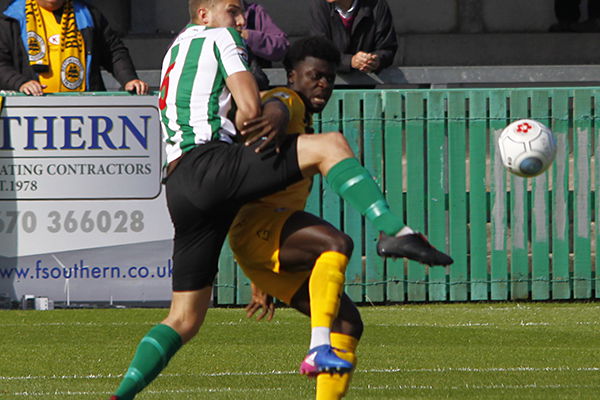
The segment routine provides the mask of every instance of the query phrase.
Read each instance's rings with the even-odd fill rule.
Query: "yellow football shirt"
[[[286,134],[302,134],[312,130],[312,119],[310,115],[307,115],[305,106],[303,101],[300,97],[294,90],[283,87],[279,87],[267,91],[263,96],[263,103],[274,98],[280,101],[287,107],[289,114],[289,121],[286,130]],[[283,190],[258,200],[259,203],[268,204],[272,205],[276,207],[303,210],[310,191],[312,179],[304,179]]]
[[[291,271],[280,271],[279,250],[281,230],[291,215],[296,212],[304,209],[311,188],[311,179],[303,179],[285,189],[247,204],[242,207],[232,224],[229,233],[229,242],[238,263],[248,278],[268,293],[289,304],[292,297],[310,274],[310,270]],[[263,102],[275,98],[282,102],[287,108],[289,113],[289,120],[286,129],[287,134],[306,133],[313,130],[311,116],[307,114],[304,103],[296,92],[287,88],[275,88],[263,94]]]

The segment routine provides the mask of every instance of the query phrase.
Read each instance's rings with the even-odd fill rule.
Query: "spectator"
[[[588,16],[587,20],[579,22],[581,16],[580,7],[581,0],[555,0],[554,3],[555,14],[558,22],[552,25],[549,30],[552,32],[600,32],[600,2],[597,0],[588,0],[587,4]]]
[[[0,90],[17,90],[25,94],[38,96],[44,93],[61,92],[102,91],[106,90],[101,77],[101,66],[110,71],[126,90],[141,94],[148,93],[148,84],[138,79],[128,51],[116,34],[108,25],[107,21],[97,9],[81,0],[13,0],[6,10],[0,16]]]
[[[310,14],[312,24],[310,28],[311,34],[325,36],[334,42],[342,54],[342,60],[338,72],[349,72],[354,69],[367,73],[378,72],[392,64],[397,48],[397,41],[390,10],[385,0],[309,0]]]
[[[267,12],[261,5],[248,1],[244,0],[243,4],[245,11],[246,24],[241,33],[242,37],[246,42],[250,51],[250,65],[252,72],[256,79],[260,90],[267,90],[269,86],[268,78],[262,69],[271,67],[273,62],[280,61],[286,53],[289,46],[289,42],[287,38],[287,34],[278,27]]]
[[[287,34],[278,27],[264,8],[258,4],[244,0],[246,24],[241,33],[247,44],[250,50],[257,58],[261,66],[267,68],[271,67],[271,63],[282,60],[286,53],[289,46],[289,42],[287,38]]]

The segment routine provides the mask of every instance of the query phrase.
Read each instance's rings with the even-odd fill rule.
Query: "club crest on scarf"
[[[70,57],[63,61],[61,68],[61,80],[63,85],[67,88],[71,90],[75,90],[80,87],[83,82],[84,78],[84,70],[83,66],[81,62],[78,58],[74,57]]]
[[[38,63],[46,57],[47,48],[46,43],[40,35],[35,32],[29,31],[31,32],[27,32],[29,53],[29,58],[30,62]]]

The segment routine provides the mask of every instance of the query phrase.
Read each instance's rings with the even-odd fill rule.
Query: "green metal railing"
[[[403,260],[383,260],[376,255],[375,246],[378,234],[359,214],[344,204],[317,176],[307,210],[322,217],[342,229],[354,239],[355,249],[346,272],[346,292],[356,302],[367,302],[589,299],[600,296],[600,284],[595,267],[599,244],[594,218],[600,208],[600,198],[594,195],[600,184],[600,164],[594,158],[600,151],[600,88],[519,89],[337,91],[315,123],[316,131],[343,131],[357,155],[381,185],[395,212],[402,214],[410,226],[425,233],[434,245],[448,251],[456,262],[450,267],[427,267]],[[503,167],[496,150],[496,137],[509,122],[521,118],[535,118],[553,129],[558,143],[556,160],[549,171],[532,180],[509,175]],[[249,283],[234,263],[230,251],[226,248],[222,255],[215,297],[218,304],[245,304],[249,298]]]

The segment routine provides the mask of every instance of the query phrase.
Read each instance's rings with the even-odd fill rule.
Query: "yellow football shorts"
[[[280,269],[279,251],[281,232],[286,221],[296,210],[285,208],[275,208],[271,206],[260,204],[245,205],[238,214],[229,232],[229,241],[236,260],[245,274],[254,284],[267,293],[288,304],[294,295],[309,276],[311,271],[288,272]]]

